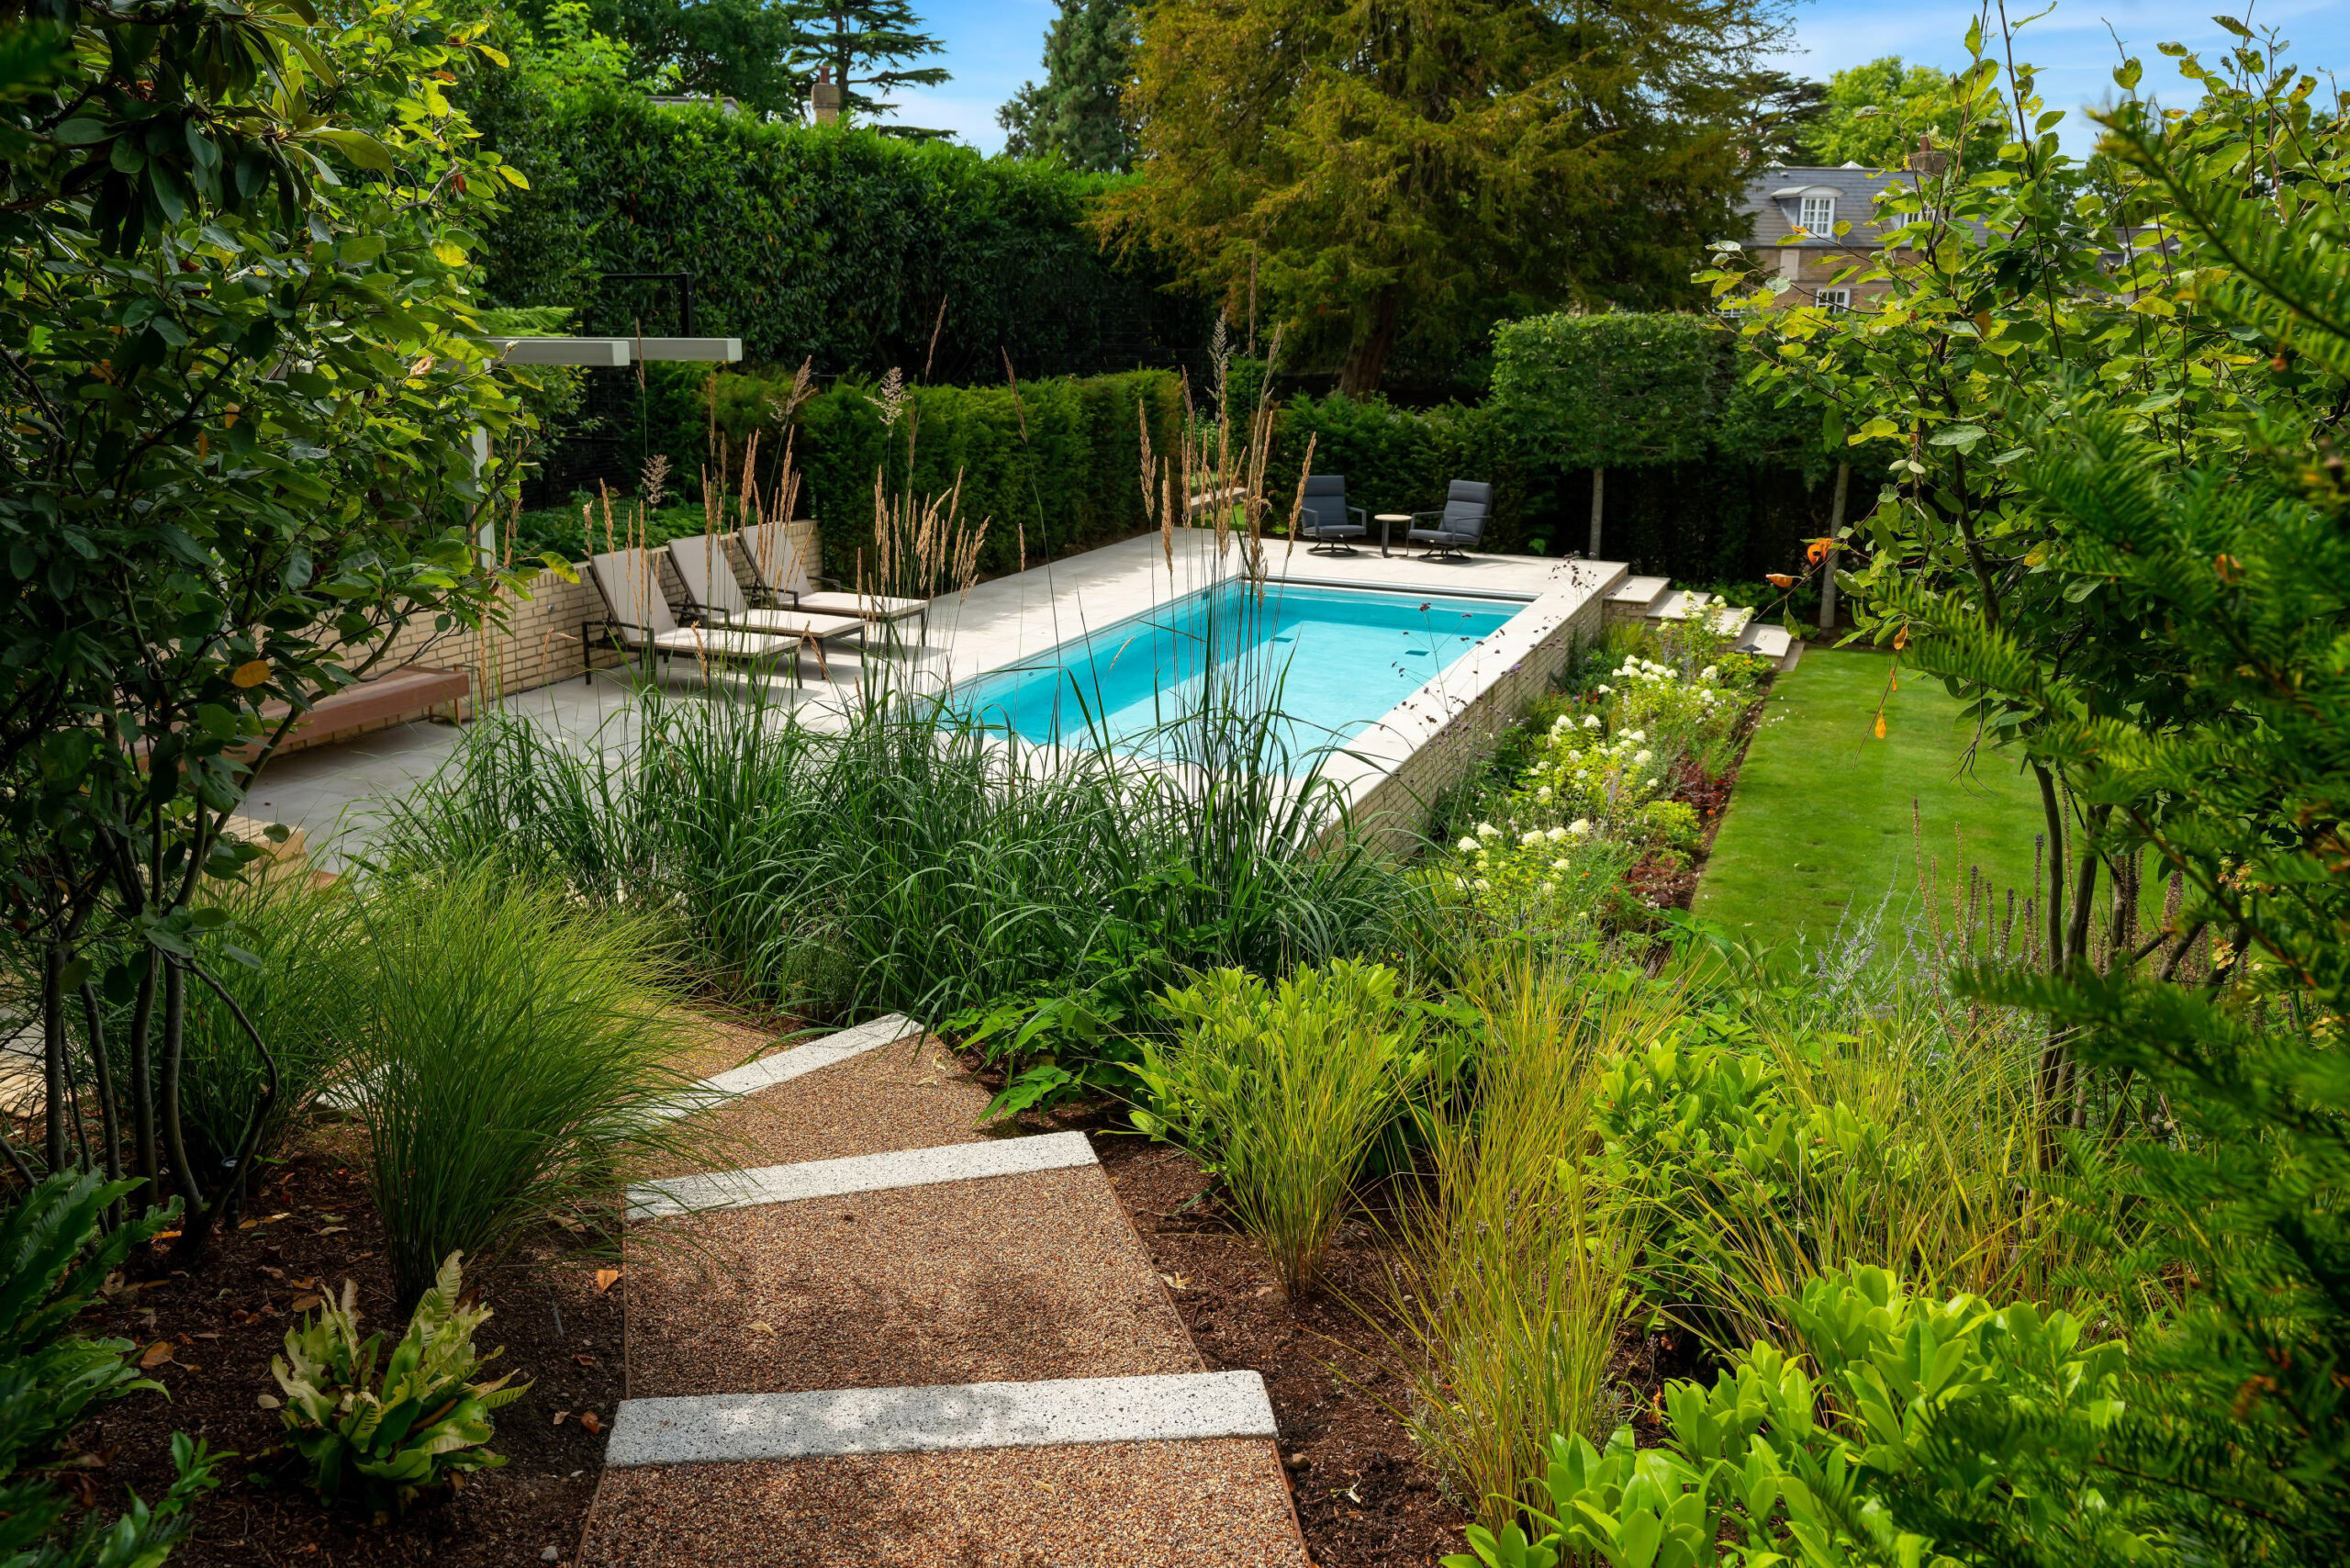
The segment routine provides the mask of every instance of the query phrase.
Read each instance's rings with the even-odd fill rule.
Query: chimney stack
[[[842,86],[832,80],[829,64],[820,67],[817,78],[811,89],[811,99],[814,118],[819,124],[838,121],[842,105]]]

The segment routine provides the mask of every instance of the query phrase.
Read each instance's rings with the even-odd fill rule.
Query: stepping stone
[[[1774,662],[1781,671],[1792,668],[1801,654],[1802,646],[1782,625],[1762,624],[1748,627],[1736,645],[1736,650]]]
[[[1000,1450],[972,1450],[729,1463],[642,1466],[607,1471],[584,1534],[582,1568],[1307,1568],[1307,1558],[1272,1442],[1257,1438]]]
[[[1261,1378],[1254,1370],[1125,1377],[622,1400],[604,1459],[608,1468],[970,1449],[1027,1448],[1095,1443],[1277,1436],[1274,1416]]]
[[[1670,579],[1662,577],[1629,577],[1603,598],[1603,617],[1611,623],[1645,618],[1651,614],[1657,602],[1670,589]]]
[[[1090,1142],[1081,1132],[1063,1133],[793,1163],[734,1171],[672,1178],[630,1187],[627,1217],[632,1221],[722,1208],[755,1206],[831,1196],[1028,1173],[1099,1163]]]
[[[632,1224],[626,1232],[627,1391],[643,1396],[787,1392],[1189,1372],[1203,1363],[1101,1168],[1087,1166],[705,1212]]]
[[[1651,621],[1687,620],[1711,601],[1714,596],[1698,590],[1674,590],[1648,610],[1646,618]]]

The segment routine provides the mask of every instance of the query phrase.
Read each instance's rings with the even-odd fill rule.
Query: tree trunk
[[[1350,397],[1361,397],[1376,390],[1398,333],[1400,319],[1400,288],[1392,285],[1382,290],[1372,303],[1368,331],[1359,331],[1339,373],[1337,391]]]
[[[1597,560],[1602,557],[1603,539],[1605,467],[1594,467],[1592,477],[1588,559]]]
[[[1820,617],[1821,630],[1828,631],[1835,625],[1837,610],[1837,588],[1835,580],[1837,540],[1844,522],[1847,504],[1851,469],[1850,463],[1841,463],[1838,467],[1832,498],[1829,548],[1823,559]]]
[[[68,1052],[62,1009],[62,976],[65,960],[62,949],[52,941],[43,946],[42,1010],[45,1116],[44,1158],[48,1174],[53,1175],[66,1168],[68,1153],[67,1119],[69,1112]]]

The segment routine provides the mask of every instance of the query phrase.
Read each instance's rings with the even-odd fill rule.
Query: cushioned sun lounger
[[[672,658],[680,655],[698,660],[789,661],[797,683],[800,638],[726,628],[680,625],[660,585],[657,556],[647,549],[627,549],[592,555],[588,570],[606,608],[604,633],[625,648],[655,653]],[[592,621],[582,627],[583,655],[596,644]]]
[[[821,589],[808,572],[801,553],[784,524],[746,524],[739,537],[753,577],[765,595],[778,605],[811,612],[855,616],[862,620],[889,622],[919,616],[922,633],[926,635],[928,599],[835,589]]]
[[[799,638],[815,651],[821,670],[830,678],[825,646],[834,640],[863,641],[866,621],[850,615],[815,612],[802,608],[752,608],[728,561],[723,535],[707,534],[670,542],[666,550],[699,620],[707,625]]]

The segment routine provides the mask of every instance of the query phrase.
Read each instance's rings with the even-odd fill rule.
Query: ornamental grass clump
[[[617,1194],[620,1165],[641,1153],[686,1153],[685,1120],[660,1114],[689,1081],[667,1063],[679,1037],[665,993],[655,927],[647,918],[598,907],[487,862],[431,877],[393,878],[368,900],[366,991],[358,997],[357,1096],[370,1141],[367,1175],[402,1300],[416,1300],[435,1280],[440,1260],[457,1251],[487,1262],[556,1215],[601,1218]]]
[[[310,1485],[328,1502],[351,1495],[365,1503],[381,1524],[431,1486],[462,1487],[464,1475],[507,1462],[485,1446],[495,1434],[491,1413],[520,1397],[531,1384],[511,1385],[512,1373],[476,1383],[475,1372],[501,1351],[478,1354],[473,1335],[493,1315],[487,1306],[462,1303],[460,1256],[451,1253],[420,1300],[403,1336],[376,1376],[383,1335],[359,1338],[355,1283],[288,1331],[271,1372],[284,1394],[280,1414],[292,1446],[308,1462]]]
[[[1172,1043],[1146,1045],[1139,1070],[1145,1103],[1133,1116],[1141,1130],[1179,1145],[1221,1179],[1225,1198],[1245,1229],[1263,1245],[1282,1289],[1292,1298],[1315,1286],[1330,1240],[1351,1203],[1353,1182],[1427,1063],[1420,1042],[1422,1014],[1393,969],[1340,959],[1325,969],[1302,969],[1275,987],[1242,971],[1224,969],[1165,994],[1160,1003],[1176,1023]]]
[[[1406,1207],[1394,1237],[1397,1262],[1385,1301],[1391,1354],[1409,1395],[1399,1411],[1435,1470],[1497,1529],[1511,1516],[1553,1433],[1604,1434],[1614,1421],[1602,1401],[1614,1340],[1628,1301],[1628,1230],[1585,1163],[1598,1142],[1589,1116],[1595,1064],[1627,1052],[1671,1024],[1676,1003],[1671,994],[1596,984],[1589,972],[1499,944],[1475,958],[1459,990],[1480,1016],[1480,1054],[1475,1091],[1463,1102],[1438,1101],[1427,1121],[1426,1200]]]

